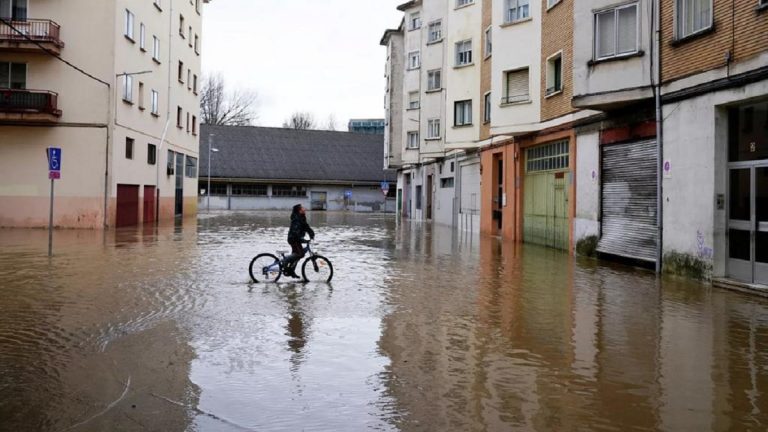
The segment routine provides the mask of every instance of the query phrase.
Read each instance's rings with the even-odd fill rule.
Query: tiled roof
[[[213,149],[219,149],[212,155],[211,178],[235,178],[267,180],[366,182],[396,181],[396,171],[383,169],[384,148],[382,135],[368,135],[345,132],[240,126],[215,126],[201,125],[199,178],[208,176],[208,149],[209,135],[213,134]]]

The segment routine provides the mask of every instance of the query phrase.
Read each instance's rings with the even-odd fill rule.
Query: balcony
[[[28,19],[24,20],[10,21],[10,26],[4,23],[0,22],[0,52],[6,51],[25,52],[38,52],[43,51],[42,47],[55,54],[59,54],[64,45],[60,38],[60,26],[52,20],[44,20]]]
[[[50,91],[32,90],[0,89],[0,123],[54,123],[58,121],[62,113],[57,107],[58,94]]]

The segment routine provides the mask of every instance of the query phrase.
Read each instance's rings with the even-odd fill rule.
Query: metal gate
[[[602,219],[602,233],[597,250],[602,253],[651,262],[656,262],[657,224],[657,153],[655,140],[602,146],[602,195],[601,199]]]
[[[116,211],[116,227],[121,227],[134,226],[138,225],[139,217],[139,185],[131,185],[117,184]]]
[[[526,150],[526,173],[524,187],[524,201],[523,238],[526,243],[533,243],[564,250],[569,248],[568,191],[569,144],[567,140],[539,146]]]

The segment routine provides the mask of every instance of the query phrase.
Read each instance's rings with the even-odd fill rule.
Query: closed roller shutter
[[[598,245],[598,252],[629,258],[652,262],[656,262],[657,220],[657,157],[655,141],[644,141],[624,144],[602,146],[602,235]]]
[[[474,163],[469,165],[464,165],[460,167],[461,173],[460,180],[461,178],[460,193],[461,193],[460,212],[463,213],[475,214],[479,213],[479,196],[480,174],[480,163]]]

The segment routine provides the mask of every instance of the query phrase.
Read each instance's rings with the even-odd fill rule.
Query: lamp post
[[[209,134],[208,139],[208,169],[206,197],[207,205],[206,205],[208,214],[210,211],[210,205],[211,183],[211,172],[212,152],[218,152],[219,150],[212,147],[213,138],[216,134]]]

